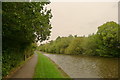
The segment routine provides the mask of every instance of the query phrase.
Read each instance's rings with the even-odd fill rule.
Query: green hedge
[[[13,50],[14,49],[5,50],[7,51],[3,50],[2,57],[2,75],[3,77],[7,75],[11,72],[11,70],[21,65],[20,64],[20,63],[25,60],[25,59],[29,57],[34,53],[32,49],[30,47],[29,50],[25,50],[24,52],[16,51],[15,49]]]

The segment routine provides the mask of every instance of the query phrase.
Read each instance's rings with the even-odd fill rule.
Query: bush
[[[65,54],[82,54],[83,52],[83,48],[81,46],[82,41],[82,37],[76,37],[78,38],[74,38],[74,39],[69,45],[66,49],[65,52]]]

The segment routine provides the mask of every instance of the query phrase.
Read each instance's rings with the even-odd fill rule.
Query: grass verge
[[[35,69],[34,77],[32,78],[68,78],[70,77],[63,75],[66,73],[63,73],[63,72],[59,70],[58,66],[49,59],[49,58],[38,52],[37,51],[38,57],[38,62]]]

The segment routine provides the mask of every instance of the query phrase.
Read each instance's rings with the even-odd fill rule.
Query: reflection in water
[[[84,56],[80,55],[78,56],[68,55],[52,54],[43,54],[45,55],[52,59],[55,63],[59,65],[71,78],[118,78],[118,59],[116,58],[106,58],[98,57]]]

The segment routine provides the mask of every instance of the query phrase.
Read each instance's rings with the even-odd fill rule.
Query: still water
[[[78,55],[80,56],[76,55],[68,55],[52,54],[43,54],[47,56],[51,59],[65,71],[63,72],[65,72],[72,78],[118,78],[118,59],[116,58],[108,58],[96,57],[88,56]]]

